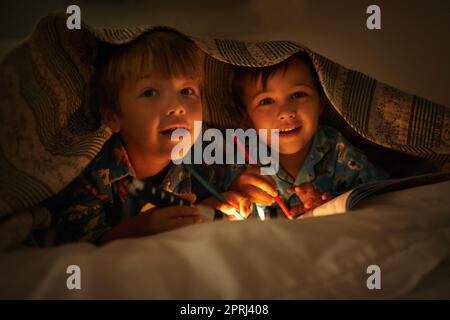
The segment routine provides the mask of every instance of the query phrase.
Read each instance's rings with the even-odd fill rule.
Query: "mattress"
[[[33,249],[27,248],[1,253],[0,258],[0,298],[64,299],[307,299],[450,298],[450,199],[448,195],[450,181],[388,193],[363,200],[354,210],[345,214],[292,221],[279,219],[264,221],[253,219],[241,222],[213,221],[144,238],[117,240],[100,248],[87,243],[76,243],[51,248]],[[71,265],[79,266],[80,289],[68,289],[67,283],[72,274],[66,272]],[[379,267],[378,277],[380,289],[370,289],[371,266]]]

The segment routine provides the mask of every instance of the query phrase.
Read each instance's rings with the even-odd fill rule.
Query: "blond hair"
[[[166,31],[152,31],[141,36],[129,44],[117,46],[109,45],[105,45],[102,56],[99,59],[99,68],[96,80],[95,101],[98,111],[109,109],[120,115],[121,113],[119,102],[119,91],[127,82],[134,82],[145,76],[165,78],[167,79],[175,77],[186,77],[196,80],[201,85],[203,78],[203,64],[204,55],[196,46],[192,40],[174,31],[164,30]]]

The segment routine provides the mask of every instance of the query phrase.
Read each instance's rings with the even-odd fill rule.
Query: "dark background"
[[[224,1],[200,0],[170,0],[160,1],[115,0],[79,1],[57,0],[0,0],[0,59],[31,32],[38,19],[53,11],[65,11],[68,5],[75,4],[80,6],[83,20],[98,27],[107,27],[143,24],[170,25],[188,34],[221,38],[249,40],[266,40],[283,39],[299,41],[314,50],[348,67],[358,70],[405,91],[417,94],[450,107],[450,9],[450,0],[422,0],[408,1],[394,0],[383,1],[353,0],[337,1],[327,0],[232,0]],[[374,3],[381,7],[382,29],[373,31],[366,29],[366,7]]]

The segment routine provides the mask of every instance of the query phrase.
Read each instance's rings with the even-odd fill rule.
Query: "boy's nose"
[[[281,120],[294,119],[296,117],[295,112],[291,111],[283,111],[279,113],[278,119]]]
[[[178,104],[172,107],[168,108],[167,114],[168,116],[177,115],[184,115],[186,113],[185,108],[180,104]]]
[[[292,119],[296,117],[296,111],[295,107],[288,103],[287,103],[280,106],[278,117],[279,120],[283,120]]]

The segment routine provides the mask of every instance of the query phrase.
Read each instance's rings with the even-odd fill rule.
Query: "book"
[[[349,211],[353,208],[362,200],[372,196],[393,191],[401,190],[428,184],[432,184],[445,181],[450,179],[450,172],[445,172],[443,173],[426,174],[422,175],[396,179],[390,179],[371,182],[359,186],[336,197],[320,206],[307,212],[300,217],[322,216],[334,214],[344,213]]]

